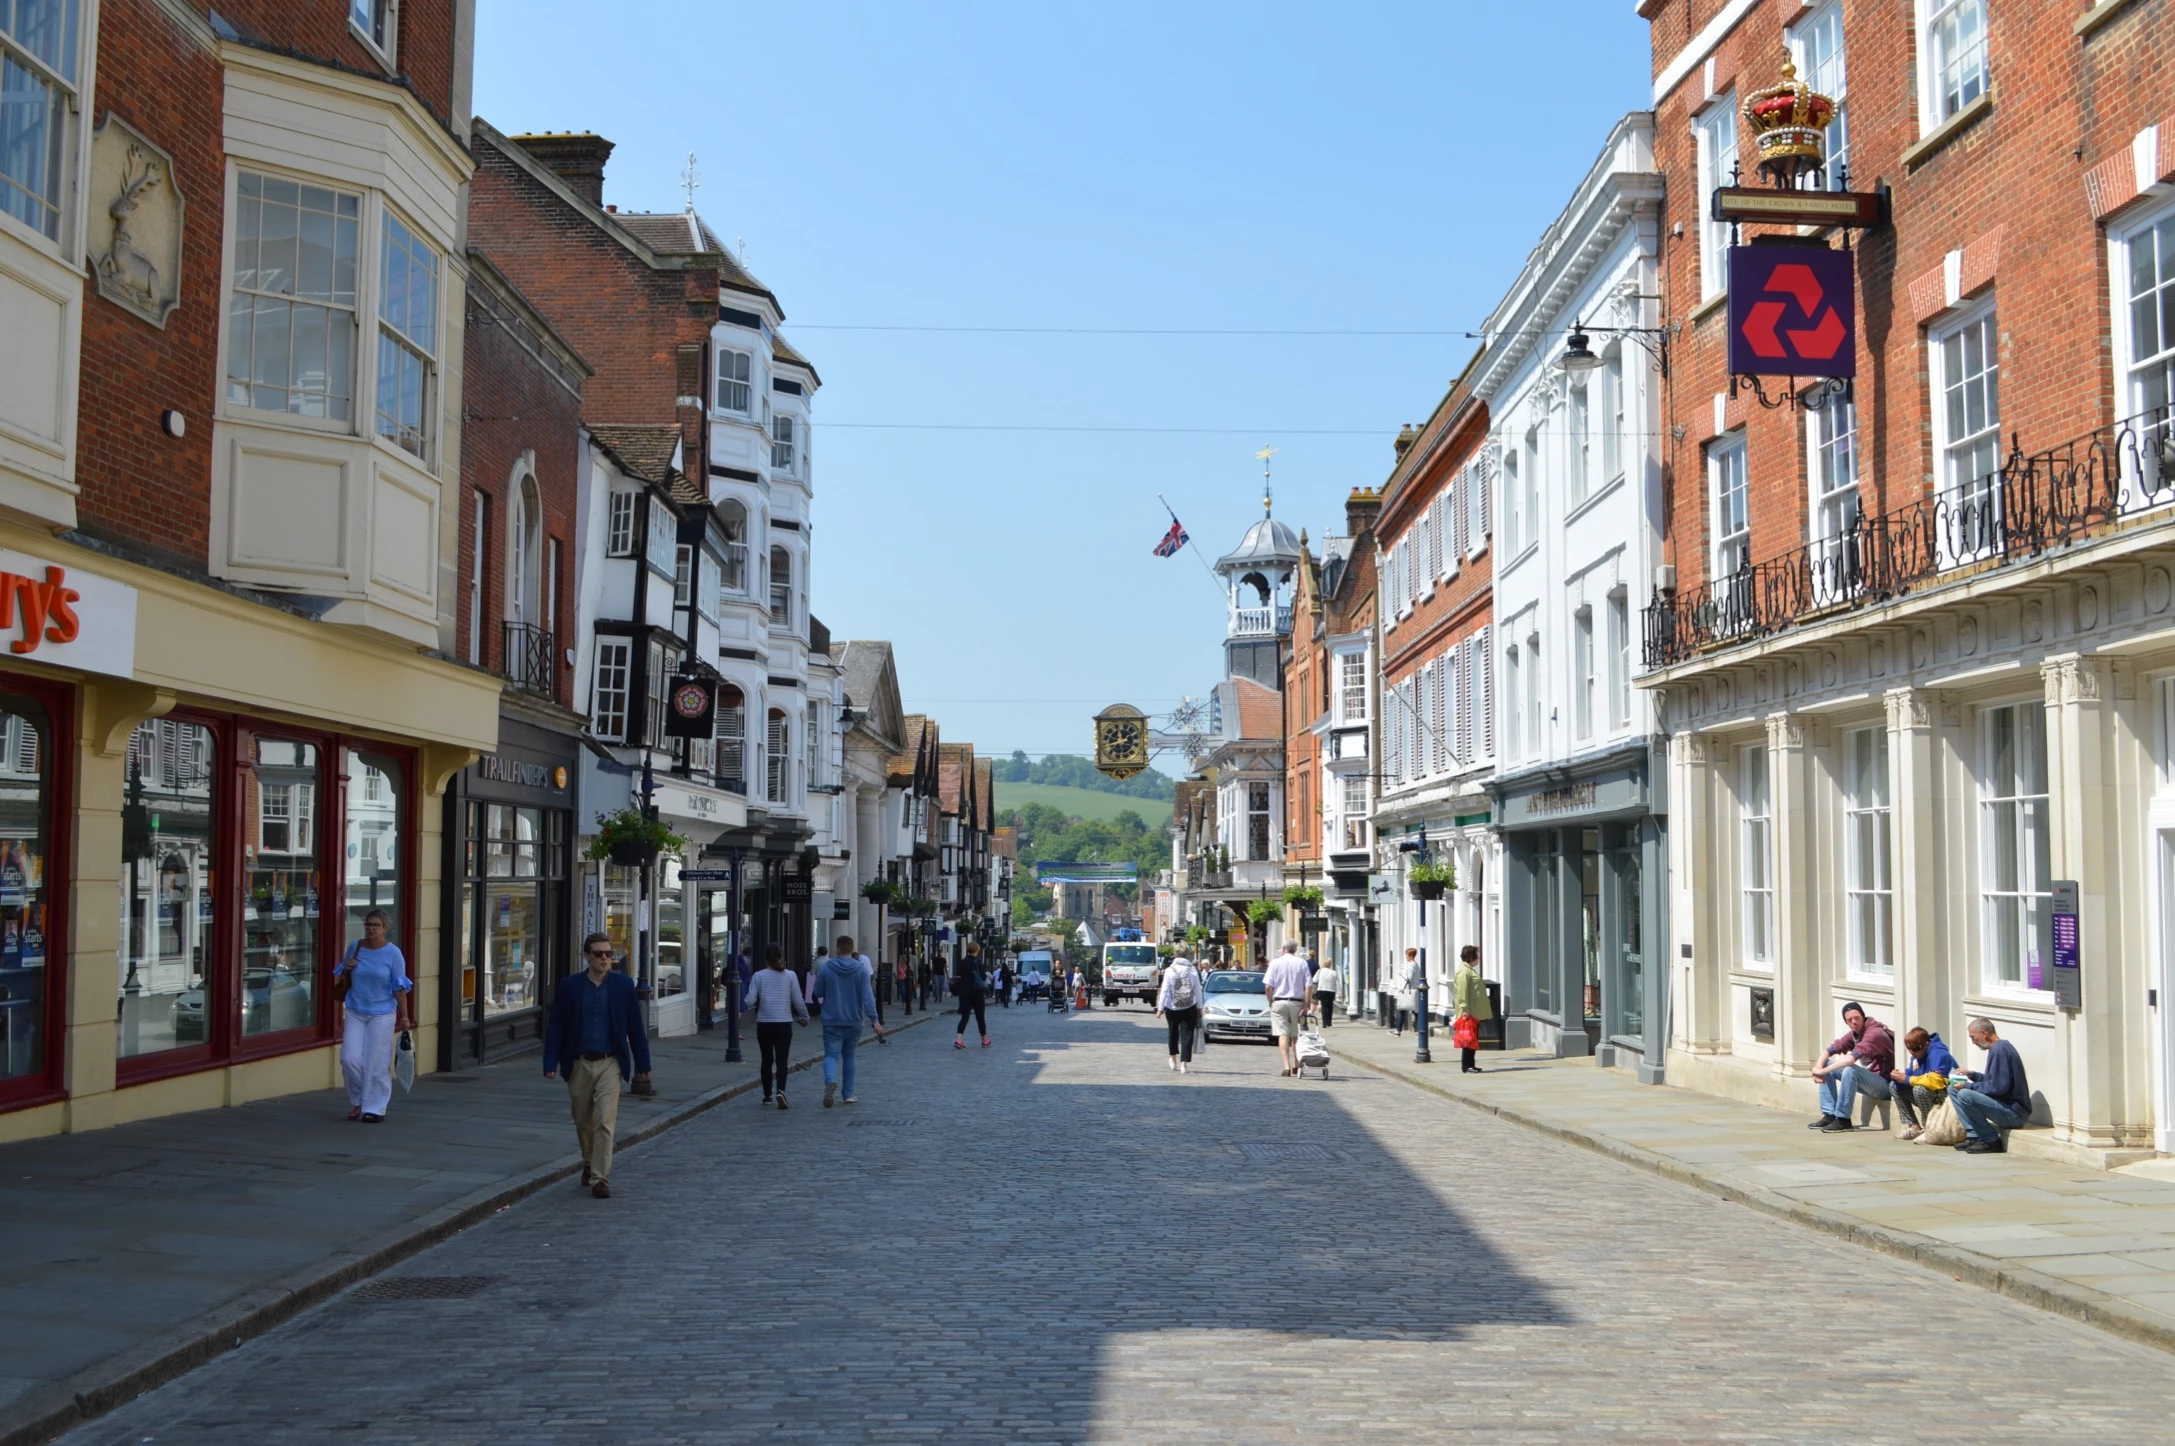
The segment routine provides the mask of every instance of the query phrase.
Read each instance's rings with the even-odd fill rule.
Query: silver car
[[[1268,1039],[1272,1035],[1264,974],[1258,971],[1220,970],[1207,973],[1204,978],[1205,999],[1202,1020],[1204,1042],[1221,1038]]]

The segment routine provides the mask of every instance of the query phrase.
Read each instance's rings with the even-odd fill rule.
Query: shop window
[[[348,945],[362,938],[364,916],[373,910],[385,914],[390,938],[396,942],[406,937],[405,878],[402,866],[403,820],[407,768],[399,758],[351,749],[347,752],[344,833],[346,862],[344,928],[340,947],[343,956]],[[416,963],[410,959],[411,978]]]
[[[314,1026],[317,1022],[318,950],[322,894],[315,802],[322,784],[320,751],[314,743],[261,736],[254,741],[251,763],[245,775],[241,1034],[247,1038]]]
[[[191,720],[155,719],[139,725],[128,744],[125,765],[119,935],[118,1055],[122,1060],[211,1043],[217,1021],[210,1000],[215,949],[215,886],[220,882],[215,801],[218,749],[212,729]]]
[[[1774,918],[1769,751],[1764,745],[1743,748],[1740,761],[1740,890],[1743,903],[1743,961],[1747,968],[1773,969]]]
[[[1891,977],[1894,967],[1891,950],[1893,891],[1888,733],[1882,726],[1852,732],[1846,736],[1846,905],[1849,917],[1850,965],[1852,973],[1879,978]]]
[[[681,877],[682,862],[677,858],[668,856],[661,863],[656,906],[657,929],[654,992],[658,999],[680,996],[688,991],[690,964],[685,937],[684,883]]]
[[[50,1043],[59,997],[49,962],[62,951],[53,910],[58,900],[50,869],[54,854],[51,837],[53,742],[49,715],[41,702],[13,692],[0,692],[0,735],[6,745],[0,755],[0,1091],[20,1081],[24,1090],[36,1090],[51,1074]]]
[[[545,917],[539,881],[547,875],[547,810],[478,801],[470,804],[471,880],[463,912],[472,919],[481,915],[481,934],[472,932],[463,941],[475,951],[463,967],[463,1005],[473,1005],[482,1019],[536,1007],[550,976],[544,972]]]
[[[2051,940],[2051,850],[2045,720],[2042,704],[2031,702],[1986,709],[1981,717],[1981,885],[1984,925],[1985,982],[1991,987],[2040,987]]]

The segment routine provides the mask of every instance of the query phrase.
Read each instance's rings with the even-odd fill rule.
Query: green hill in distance
[[[1106,822],[1114,820],[1124,811],[1133,811],[1150,827],[1159,829],[1168,824],[1172,811],[1171,801],[1129,796],[1060,784],[1011,782],[999,779],[994,782],[995,804],[998,812],[1039,804],[1058,810],[1069,817]]]

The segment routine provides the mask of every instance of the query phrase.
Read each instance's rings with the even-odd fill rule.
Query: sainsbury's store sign
[[[134,676],[137,590],[113,580],[26,555],[0,549],[0,638],[6,639],[9,656],[115,676]]]

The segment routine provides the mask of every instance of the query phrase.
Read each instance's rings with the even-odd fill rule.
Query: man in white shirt
[[[1282,1074],[1288,1077],[1298,1074],[1297,1041],[1307,1010],[1311,978],[1304,958],[1298,954],[1296,943],[1287,943],[1282,953],[1269,965],[1263,980],[1269,1001],[1271,1027],[1283,1065]]]

